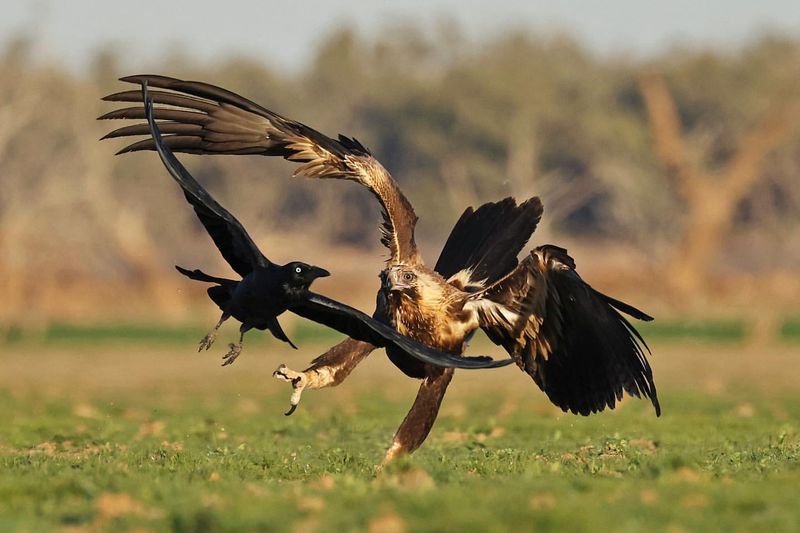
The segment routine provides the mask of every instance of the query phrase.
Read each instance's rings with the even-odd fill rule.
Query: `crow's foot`
[[[199,343],[198,352],[209,349],[216,339],[217,335],[217,330],[215,329],[207,334]]]
[[[292,385],[293,391],[290,401],[290,409],[284,414],[287,416],[291,415],[295,410],[300,401],[302,393],[308,383],[308,378],[304,372],[297,372],[290,369],[284,364],[281,364],[273,373],[273,377],[279,380],[288,382]]]
[[[243,348],[242,343],[229,343],[229,352],[223,356],[223,361],[222,366],[226,366],[232,364],[241,353]]]

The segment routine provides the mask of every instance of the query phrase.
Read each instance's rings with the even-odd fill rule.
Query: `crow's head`
[[[315,279],[322,277],[326,277],[330,275],[328,271],[319,267],[300,262],[292,262],[287,264],[283,267],[290,286],[297,288],[308,288]]]

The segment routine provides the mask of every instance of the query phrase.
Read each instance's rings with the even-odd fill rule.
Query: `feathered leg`
[[[274,378],[291,383],[293,391],[290,401],[290,408],[286,415],[291,415],[299,404],[302,393],[306,388],[312,389],[335,386],[342,382],[364,358],[374,350],[375,346],[368,343],[348,338],[313,360],[311,366],[302,372],[293,371],[282,363],[273,374]]]
[[[387,464],[398,456],[415,451],[426,439],[437,417],[441,403],[454,372],[454,368],[442,368],[430,366],[426,366],[427,376],[422,382],[413,405],[395,434],[392,442],[383,459],[382,466]]]

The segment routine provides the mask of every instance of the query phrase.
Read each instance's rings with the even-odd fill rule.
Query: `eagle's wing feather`
[[[473,369],[501,367],[513,363],[511,359],[496,361],[486,356],[475,356],[469,357],[450,354],[430,348],[415,340],[400,334],[392,328],[351,307],[321,295],[307,291],[307,297],[291,305],[288,309],[298,315],[340,331],[351,338],[380,347],[396,347],[408,354],[426,363],[441,367],[447,367]]]
[[[616,401],[621,400],[624,391],[633,396],[650,398],[658,416],[660,409],[651,369],[645,355],[646,345],[638,333],[619,310],[644,320],[653,320],[649,316],[630,306],[601,294],[582,280],[575,270],[575,263],[563,248],[546,245],[534,249],[512,272],[489,287],[470,296],[465,308],[476,312],[481,326],[493,342],[504,347],[520,367],[527,372],[552,401],[564,410],[585,415],[614,407]]]
[[[459,289],[469,292],[482,289],[494,283],[514,269],[518,265],[517,257],[534,231],[544,211],[539,197],[534,197],[518,205],[512,197],[496,202],[486,203],[474,210],[470,207],[466,209],[453,228],[443,248],[434,270],[444,277]]]
[[[340,136],[335,140],[303,124],[281,116],[251,101],[224,89],[201,82],[187,81],[162,76],[141,75],[122,78],[122,81],[139,84],[146,81],[148,85],[168,91],[151,91],[153,102],[171,107],[154,107],[154,118],[163,122],[164,144],[174,151],[197,154],[256,154],[281,157],[301,164],[294,175],[314,178],[336,178],[353,180],[367,187],[379,201],[383,210],[382,242],[391,250],[390,263],[414,264],[420,261],[414,238],[414,230],[417,218],[412,207],[388,172],[358,140]],[[128,107],[105,114],[99,119],[143,119],[145,110],[141,107]],[[105,138],[126,137],[149,134],[145,123],[112,130]],[[142,102],[139,91],[125,91],[107,96],[103,100],[119,102]],[[119,153],[156,149],[151,137],[126,146]]]
[[[148,129],[151,133],[154,147],[171,176],[181,187],[187,200],[192,206],[198,218],[205,228],[224,258],[237,273],[243,277],[252,271],[255,266],[266,266],[271,263],[261,252],[242,225],[235,217],[218,203],[187,170],[164,143],[158,125],[154,119],[152,103],[149,96],[146,84],[143,84],[140,96],[145,103],[144,111]]]

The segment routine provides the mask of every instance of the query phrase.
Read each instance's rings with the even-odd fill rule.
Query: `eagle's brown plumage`
[[[574,262],[564,249],[547,245],[536,248],[520,262],[516,259],[542,216],[542,205],[537,197],[518,205],[511,198],[466,210],[456,224],[433,271],[424,265],[413,238],[417,215],[386,169],[355,138],[330,138],[305,125],[279,115],[229,91],[208,84],[150,75],[126,77],[122,81],[163,89],[152,94],[164,140],[173,151],[200,154],[256,154],[278,156],[301,164],[293,174],[313,178],[336,178],[354,180],[368,188],[379,201],[384,217],[382,241],[390,251],[375,314],[401,332],[437,349],[461,355],[470,336],[481,327],[495,344],[501,345],[556,405],[567,411],[585,415],[613,407],[623,394],[650,397],[658,415],[660,410],[643,340],[621,312],[642,320],[652,319],[641,311],[595,291],[578,276]],[[434,422],[453,372],[416,361],[401,352],[388,352],[390,359],[407,375],[423,379],[416,401],[396,434],[385,459],[414,450],[424,441]],[[320,387],[338,384],[371,350],[370,346],[347,340],[320,356],[305,373],[283,370],[282,376],[290,376],[294,386]],[[145,113],[139,105],[109,112],[100,119],[142,119]],[[112,130],[105,138],[150,135],[145,123]],[[106,96],[107,101],[141,103],[141,91],[133,90]],[[149,137],[123,148],[119,153],[155,149]]]

